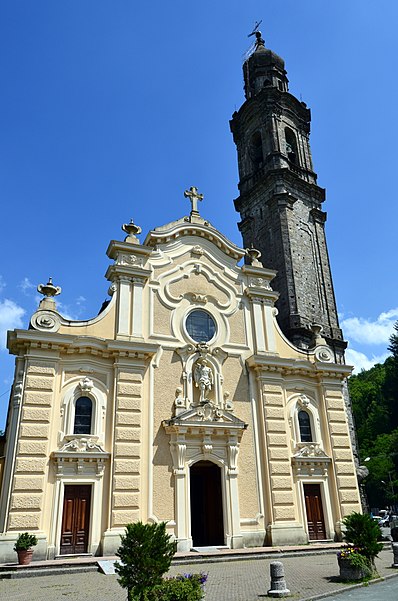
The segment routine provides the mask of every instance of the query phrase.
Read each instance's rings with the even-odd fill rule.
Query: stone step
[[[75,565],[67,564],[44,566],[37,566],[31,565],[22,567],[0,566],[0,580],[5,579],[13,579],[42,576],[48,576],[64,574],[70,574],[86,572],[98,572],[98,567],[97,563],[86,563],[88,564]]]

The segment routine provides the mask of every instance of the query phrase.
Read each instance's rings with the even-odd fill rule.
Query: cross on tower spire
[[[198,206],[198,201],[202,201],[204,196],[203,194],[199,194],[198,191],[197,187],[191,185],[190,189],[185,191],[184,193],[184,197],[189,199],[191,203],[191,211],[190,215],[199,215]]]

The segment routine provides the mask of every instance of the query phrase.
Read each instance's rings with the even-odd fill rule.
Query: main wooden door
[[[304,489],[309,539],[312,540],[326,540],[326,534],[323,510],[320,486],[319,484],[304,484]]]
[[[90,515],[91,493],[91,485],[67,485],[64,489],[64,498],[62,524],[61,532],[60,551],[60,555],[87,553],[89,531]]]
[[[190,468],[190,488],[191,510],[191,533],[193,541],[193,546],[211,546],[224,545],[223,507],[222,502],[221,470],[218,466],[211,462],[205,461],[199,461]]]

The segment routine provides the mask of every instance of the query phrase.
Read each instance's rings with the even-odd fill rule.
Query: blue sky
[[[3,0],[0,6],[0,171],[2,260],[0,266],[0,428],[4,422],[14,364],[4,348],[5,329],[26,326],[39,301],[35,286],[50,277],[63,289],[58,303],[62,313],[78,320],[94,316],[107,295],[107,281],[103,278],[108,262],[105,252],[110,239],[122,239],[121,224],[133,218],[143,229],[142,239],[148,230],[186,214],[190,208],[182,192],[194,184],[205,194],[200,212],[237,244],[241,244],[232,200],[237,196],[237,160],[228,122],[234,110],[243,103],[242,57],[252,42],[247,37],[256,19],[264,19],[261,27],[266,44],[285,59],[291,92],[304,100],[312,110],[311,146],[319,184],[327,188],[327,237],[338,306],[345,336],[349,341],[348,361],[360,369],[384,358],[393,323],[398,317],[396,262],[397,196],[395,185],[398,127],[394,114],[398,101],[396,31],[398,4],[389,0],[367,1],[286,0],[280,2],[225,0],[133,2],[129,0]]]

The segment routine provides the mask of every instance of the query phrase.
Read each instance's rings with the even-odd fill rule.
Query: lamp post
[[[395,491],[394,482],[392,476],[394,472],[393,470],[388,470],[388,482],[381,480],[380,481],[386,488],[388,492],[388,495],[391,494],[391,501],[390,505],[396,510],[395,497]],[[367,456],[363,461],[365,464],[373,459],[382,458],[391,458],[398,455],[397,451],[392,453],[387,453],[374,455],[373,457]]]
[[[393,497],[395,496],[395,490],[394,485],[391,474],[393,472],[389,471],[388,473],[389,477],[389,483],[391,488],[391,492]],[[382,483],[387,486],[387,483],[383,480],[381,480]]]

